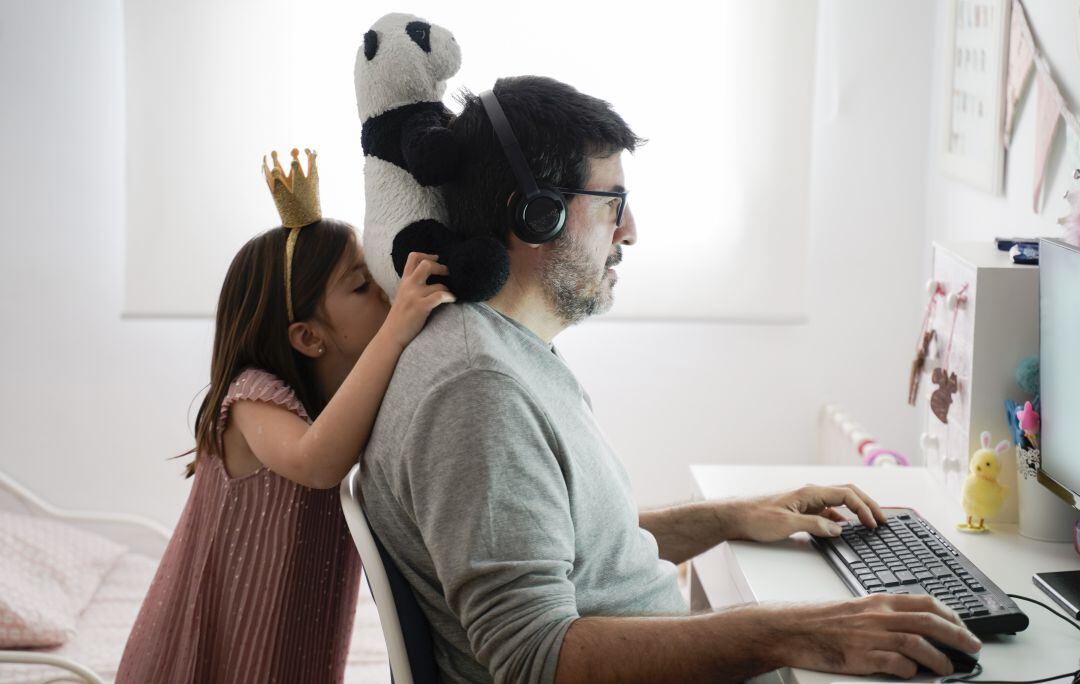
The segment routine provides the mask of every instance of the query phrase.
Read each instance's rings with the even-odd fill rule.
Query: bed
[[[74,637],[58,647],[11,650],[0,650],[0,684],[40,684],[46,682],[86,682],[97,684],[113,681],[127,637],[170,537],[170,530],[153,520],[127,514],[72,511],[54,506],[0,471],[0,512],[44,518],[102,536],[127,548],[107,571],[86,607],[77,618]],[[349,684],[390,681],[388,661],[375,608],[366,584],[362,582],[345,680]]]

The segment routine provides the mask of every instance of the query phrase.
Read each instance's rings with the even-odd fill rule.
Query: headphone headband
[[[492,89],[480,94],[480,98],[522,195],[515,204],[513,212],[513,231],[523,241],[534,244],[545,243],[559,236],[565,224],[566,214],[565,200],[560,192],[550,188],[539,188],[506,116]]]
[[[495,133],[501,144],[508,162],[522,192],[526,199],[530,199],[538,194],[539,189],[529,168],[519,144],[506,115],[492,90],[488,90],[480,94],[480,99],[484,106]]]

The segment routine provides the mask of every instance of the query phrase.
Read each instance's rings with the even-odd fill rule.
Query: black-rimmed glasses
[[[603,197],[611,197],[620,199],[616,214],[616,227],[621,226],[621,221],[626,203],[627,199],[628,191],[615,192],[613,191],[601,191],[574,189],[555,187],[554,189],[559,192],[566,195],[585,195]]]

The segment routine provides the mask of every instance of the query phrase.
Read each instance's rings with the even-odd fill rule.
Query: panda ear
[[[369,61],[373,59],[377,52],[378,46],[378,35],[373,28],[364,34],[364,53],[367,60]]]

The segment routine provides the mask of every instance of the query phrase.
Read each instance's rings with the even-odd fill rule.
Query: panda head
[[[445,91],[446,80],[456,73],[461,63],[461,51],[453,35],[446,29],[409,14],[391,13],[382,17],[365,33],[357,54],[354,75],[358,109],[362,121],[400,105],[424,101],[440,101]]]

